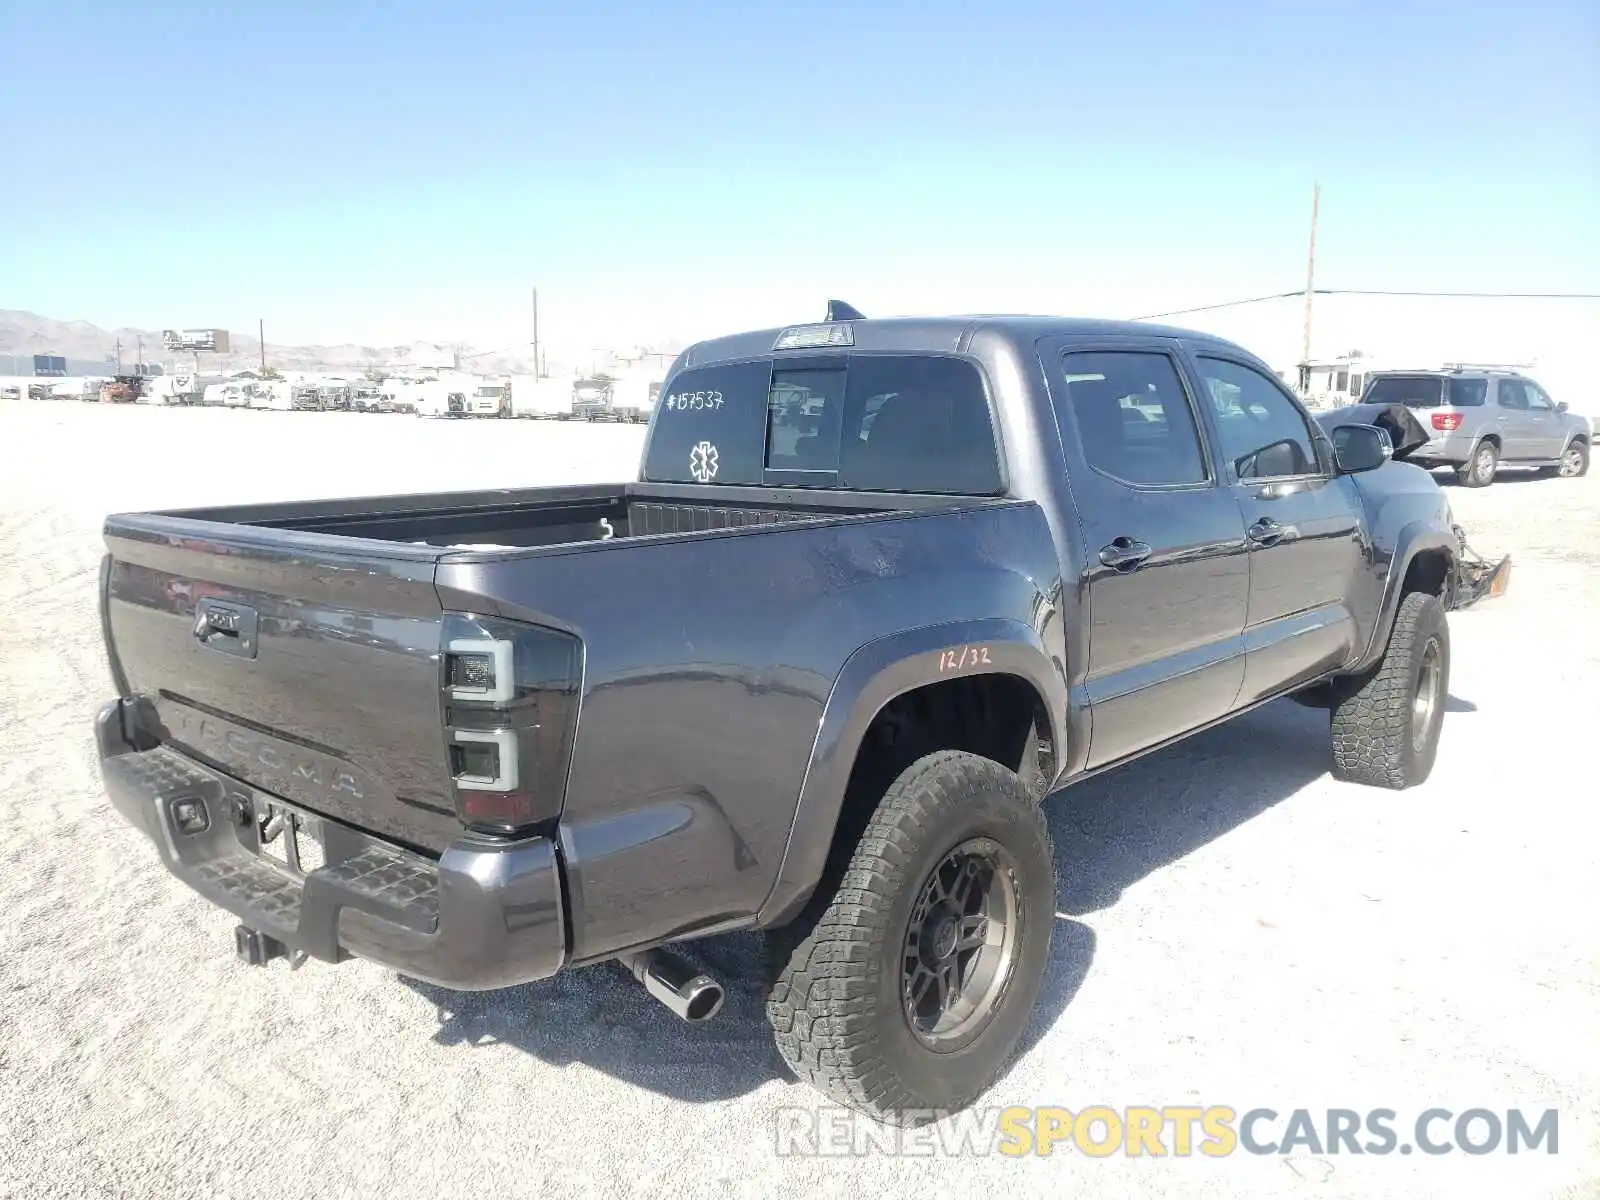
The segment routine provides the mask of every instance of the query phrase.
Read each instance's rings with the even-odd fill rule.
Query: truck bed
[[[785,612],[832,621],[815,607],[837,585],[836,573],[878,570],[878,521],[899,521],[915,508],[955,510],[990,500],[618,484],[505,491],[376,497],[112,515],[106,519],[102,617],[112,672],[121,697],[140,697],[145,734],[264,792],[427,854],[437,854],[462,835],[443,731],[441,654],[451,621],[501,618],[577,640],[583,684],[592,685],[613,669],[682,669],[708,652],[758,664],[784,633]],[[873,547],[853,554],[861,564],[835,561],[845,546]],[[773,596],[771,579],[790,578],[788,594]]]
[[[793,490],[629,484],[386,496],[186,509],[110,519],[148,525],[151,519],[207,522],[439,548],[537,548],[630,537],[667,535],[788,523],[800,520],[947,506],[956,500],[951,497],[797,492]]]

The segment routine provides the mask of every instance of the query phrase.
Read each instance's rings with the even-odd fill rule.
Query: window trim
[[[1271,373],[1260,365],[1235,354],[1208,347],[1204,350],[1196,348],[1190,351],[1199,384],[1209,387],[1203,366],[1205,360],[1220,361],[1253,372],[1264,380],[1287,401],[1306,427],[1313,460],[1317,465],[1314,471],[1279,475],[1243,477],[1238,474],[1235,458],[1225,456],[1223,460],[1230,480],[1234,485],[1251,487],[1289,482],[1329,480],[1337,476],[1337,471],[1324,466],[1324,444],[1328,447],[1327,462],[1332,465],[1331,443],[1296,397]],[[1218,451],[1222,451],[1221,429],[1213,425],[1218,442]],[[1217,416],[1214,402],[1209,417],[1215,422]]]
[[[1207,428],[1197,406],[1191,383],[1177,353],[1168,347],[1148,344],[1082,343],[1075,342],[1056,348],[1056,376],[1050,381],[1053,398],[1056,388],[1060,387],[1059,403],[1053,406],[1060,437],[1060,411],[1062,406],[1069,412],[1080,457],[1092,472],[1123,487],[1142,492],[1159,493],[1204,490],[1218,487],[1219,480]],[[1193,423],[1204,476],[1201,480],[1175,483],[1149,483],[1130,480],[1095,465],[1086,454],[1067,378],[1066,358],[1079,354],[1132,354],[1164,357],[1175,374]]]

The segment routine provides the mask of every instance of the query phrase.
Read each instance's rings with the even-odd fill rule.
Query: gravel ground
[[[1483,552],[1513,551],[1517,569],[1506,599],[1454,617],[1452,698],[1436,772],[1426,786],[1398,796],[1332,782],[1324,715],[1281,702],[1051,801],[1060,908],[1051,972],[1025,1053],[986,1101],[998,1104],[1392,1108],[1405,1124],[1425,1107],[1560,1110],[1559,1155],[1123,1157],[779,1157],[774,1141],[781,1108],[822,1109],[777,1063],[762,1025],[752,938],[717,939],[699,953],[732,982],[725,1014],[699,1030],[679,1024],[610,966],[491,996],[450,994],[363,962],[247,971],[231,957],[231,920],[174,882],[103,800],[88,733],[93,710],[109,692],[94,603],[100,522],[107,510],[305,496],[618,479],[632,474],[641,429],[4,402],[0,407],[0,711],[7,741],[0,770],[0,1196],[154,1196],[725,1195],[980,1193],[1098,1196],[1600,1196],[1600,829],[1594,780],[1600,572],[1600,481],[1505,480],[1484,491],[1451,490],[1452,504]]]

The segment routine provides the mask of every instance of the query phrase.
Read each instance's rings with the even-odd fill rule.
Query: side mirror
[[[1336,427],[1331,433],[1336,466],[1341,474],[1351,474],[1374,470],[1390,460],[1393,454],[1393,445],[1388,432],[1377,426],[1361,424],[1350,424]]]
[[[1556,403],[1556,411],[1559,413],[1564,413],[1568,411],[1568,403],[1564,401]]]

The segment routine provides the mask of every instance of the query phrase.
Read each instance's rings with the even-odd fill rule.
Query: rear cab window
[[[990,496],[1004,491],[999,454],[987,391],[977,365],[966,359],[940,355],[853,353],[771,358],[687,368],[669,382],[660,402],[645,461],[645,481]]]

